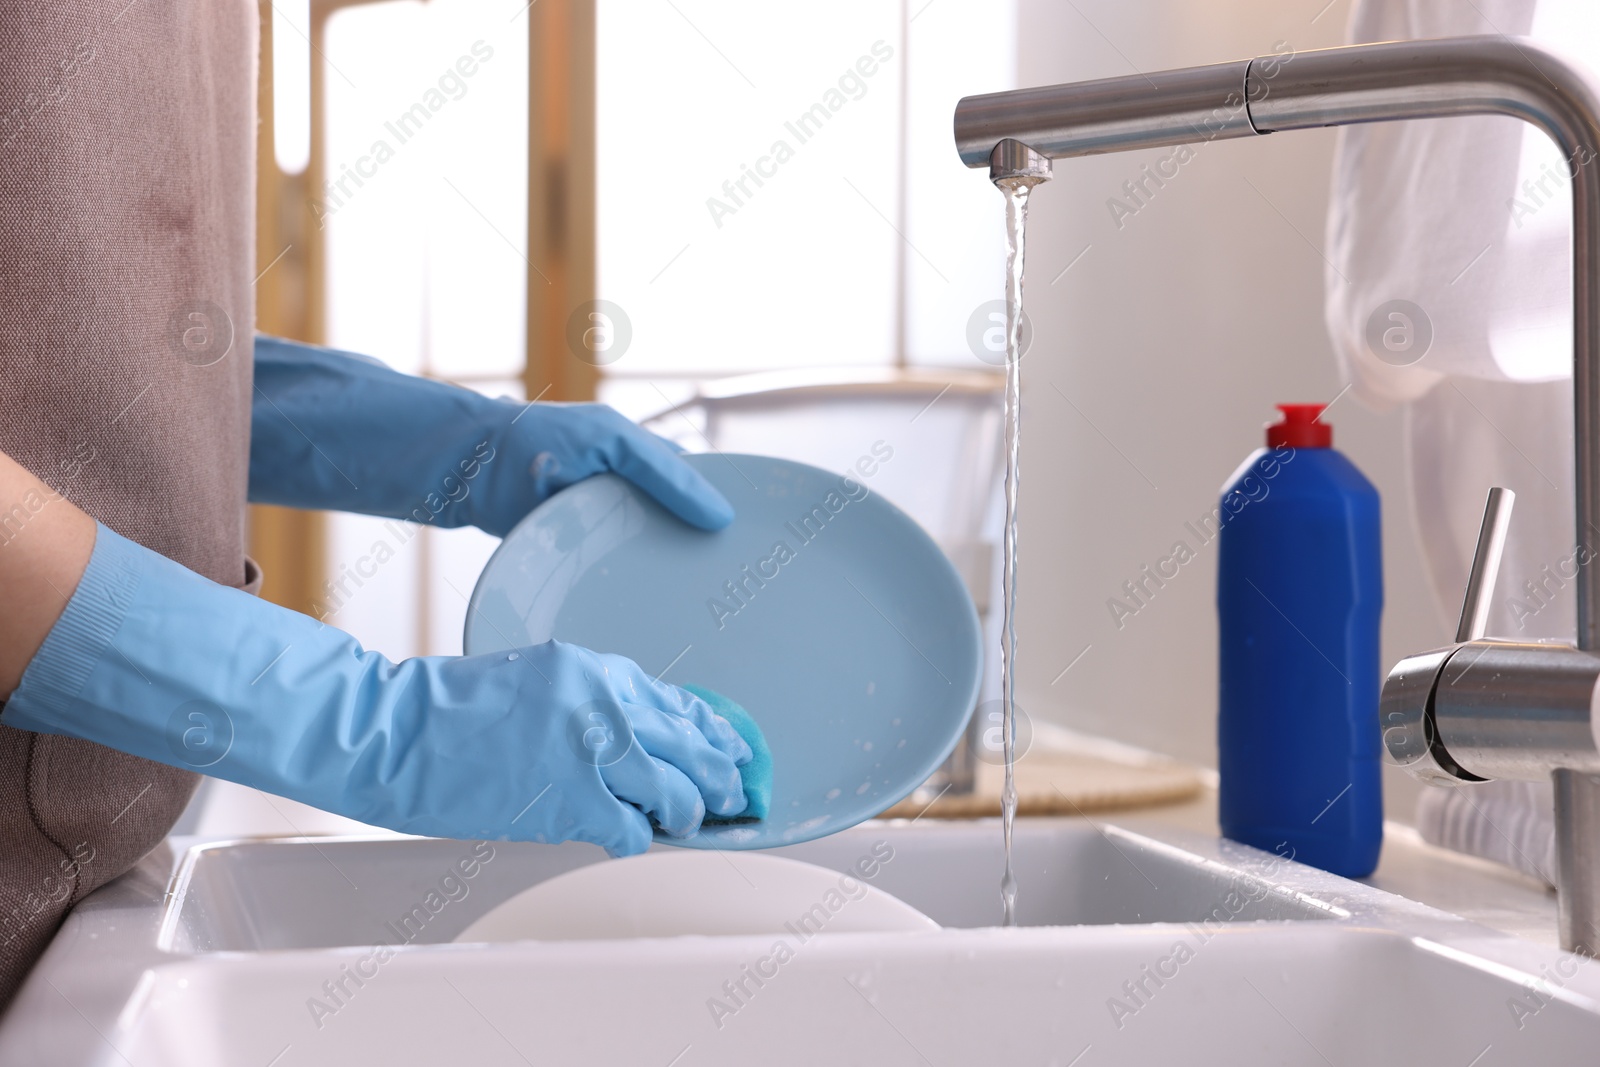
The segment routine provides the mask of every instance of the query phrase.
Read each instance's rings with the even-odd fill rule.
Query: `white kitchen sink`
[[[1019,821],[1020,929],[999,929],[1000,834],[996,823],[875,822],[780,853],[846,872],[868,856],[880,860],[873,882],[942,924],[939,932],[814,934],[474,945],[450,942],[491,907],[540,880],[602,858],[591,846],[486,845],[393,837],[195,843],[180,839],[77,907],[0,1027],[0,1064],[67,1065],[526,1064],[577,1063],[686,1067],[696,1064],[1190,1064],[1479,1065],[1582,1061],[1600,1047],[1600,965],[1233,843],[1149,825],[1097,826],[1079,818]]]

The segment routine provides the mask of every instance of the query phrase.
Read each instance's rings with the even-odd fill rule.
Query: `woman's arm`
[[[519,403],[395,371],[365,356],[258,335],[255,345],[255,385],[251,433],[249,495],[253,502],[364,513],[447,527],[472,525],[501,537],[548,495],[595,474],[614,472],[629,480],[683,520],[702,529],[719,529],[732,520],[732,507],[670,445],[602,404]]]
[[[697,832],[704,814],[735,815],[747,806],[738,766],[751,760],[750,746],[697,695],[653,679],[632,661],[557,642],[473,657],[420,657],[394,664],[339,630],[205,578],[102,527],[10,458],[0,453],[0,720],[17,729],[76,737],[180,768],[188,768],[405,832],[473,839],[588,840],[620,856],[648,849],[654,825],[680,837]],[[586,740],[597,719],[606,726],[609,745],[598,749]]]
[[[96,522],[8,456],[0,452],[0,599],[6,607],[0,611],[0,702],[10,697],[27,667],[77,587],[95,546]]]
[[[680,837],[697,832],[705,814],[736,815],[747,806],[738,766],[752,758],[750,746],[697,695],[653,679],[632,661],[557,642],[477,656],[420,657],[394,663],[331,626],[210,580],[99,525],[84,529],[84,517],[63,500],[50,498],[11,464],[4,481],[24,501],[13,539],[0,549],[2,595],[34,606],[25,614],[6,611],[8,692],[0,723],[22,730],[75,737],[180,768],[187,768],[407,833],[474,839],[588,840],[618,855],[645,851],[655,826]],[[63,610],[60,594],[76,585]]]

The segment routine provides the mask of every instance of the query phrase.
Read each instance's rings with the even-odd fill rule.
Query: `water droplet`
[[[825,795],[825,800],[830,801],[839,797],[842,791],[836,787],[829,790]]]
[[[507,661],[515,661],[520,658],[520,654],[516,652],[512,652],[507,655]]]
[[[823,825],[828,821],[826,816],[816,816],[797,824],[793,825],[781,835],[784,840],[793,840]]]

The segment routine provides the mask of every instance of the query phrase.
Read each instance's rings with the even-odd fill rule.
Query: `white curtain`
[[[1518,496],[1490,629],[1492,636],[1570,639],[1574,630],[1573,555],[1578,550],[1572,510],[1571,401],[1570,182],[1562,156],[1543,134],[1513,118],[1474,117],[1348,128],[1341,133],[1328,235],[1327,321],[1336,350],[1358,396],[1377,408],[1405,404],[1413,503],[1438,606],[1448,619],[1458,612],[1487,488],[1508,485]],[[1600,60],[1600,5],[1584,0],[1361,0],[1352,14],[1353,42],[1479,34],[1528,35],[1579,60]],[[1421,309],[1416,338],[1431,332],[1431,346],[1418,362],[1371,341],[1395,321],[1386,314],[1398,300]],[[1586,545],[1600,553],[1600,531]]]

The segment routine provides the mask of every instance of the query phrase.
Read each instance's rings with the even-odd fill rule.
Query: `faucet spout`
[[[955,109],[954,132],[959,156],[968,167],[991,166],[991,177],[1002,177],[1019,150],[1055,159],[1358,123],[1486,114],[1514,116],[1546,132],[1567,159],[1573,190],[1574,451],[1576,544],[1600,529],[1600,164],[1600,94],[1584,69],[1530,40],[1485,36],[1351,46],[964,98]],[[1600,560],[1580,554],[1577,581],[1576,646],[1517,646],[1474,640],[1404,659],[1386,680],[1381,708],[1386,746],[1393,760],[1424,780],[1450,784],[1502,777],[1555,781],[1561,932],[1564,948],[1600,954],[1600,740],[1594,708],[1600,708]],[[1444,672],[1443,665],[1460,651],[1494,660],[1501,670]]]
[[[991,183],[999,184],[1020,179],[1036,184],[1049,180],[1052,176],[1052,164],[1050,159],[1017,140],[1007,138],[1002,140],[994,146],[989,158]]]

